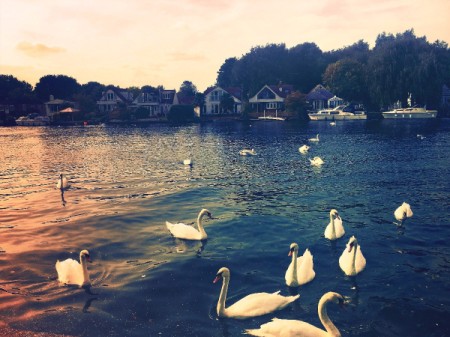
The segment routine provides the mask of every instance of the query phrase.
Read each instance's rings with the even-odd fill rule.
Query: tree
[[[32,91],[32,87],[28,82],[20,81],[12,75],[0,75],[0,102],[4,104],[9,104],[30,103],[35,101],[36,99]]]
[[[193,122],[195,117],[194,112],[192,105],[172,105],[167,116],[168,121],[172,123],[180,123]]]
[[[74,101],[78,102],[79,108],[82,114],[92,113],[93,115],[97,110],[97,106],[96,102],[101,98],[102,94],[105,89],[105,86],[97,82],[89,82],[81,86],[79,93],[74,95]]]
[[[286,97],[285,102],[286,110],[290,112],[292,112],[296,114],[300,120],[308,120],[307,108],[306,95],[298,91],[294,91]]]
[[[227,113],[230,112],[234,113],[234,105],[235,103],[233,98],[230,94],[226,93],[224,93],[221,98],[220,101],[220,106],[223,111]]]
[[[184,81],[180,87],[179,92],[183,95],[189,97],[194,97],[198,90],[197,89],[195,85],[190,81]]]
[[[229,58],[225,60],[224,65],[223,63],[219,70],[216,82],[218,86],[223,87],[229,87],[234,86],[236,82],[234,78],[234,72],[233,70],[235,65],[237,61],[237,58],[233,57],[234,58]]]
[[[39,82],[36,85],[34,91],[38,98],[44,102],[49,100],[51,95],[55,98],[66,100],[73,100],[75,95],[80,91],[81,86],[74,78],[63,75],[47,75],[40,78]]]

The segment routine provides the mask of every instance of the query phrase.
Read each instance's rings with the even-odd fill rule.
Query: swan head
[[[63,178],[63,174],[61,173],[60,172],[59,178],[62,179]]]
[[[88,250],[82,250],[80,253],[80,260],[86,259],[84,260],[89,261],[90,261],[90,255]]]
[[[290,246],[290,250],[288,254],[288,256],[292,256],[294,252],[294,251],[298,252],[298,248],[299,248],[297,243],[292,243]]]
[[[207,209],[202,209],[200,212],[199,216],[202,217],[206,215],[207,217],[208,215],[208,218],[212,219],[212,215],[210,211]]]
[[[344,297],[338,293],[334,292],[328,292],[321,297],[325,299],[327,299],[326,300],[342,306],[343,305],[347,302],[346,301]]]
[[[224,267],[220,268],[216,275],[215,280],[214,278],[213,283],[215,283],[221,279],[222,278],[229,278],[230,276],[230,272],[228,268]]]
[[[340,219],[340,217],[338,211],[336,209],[332,209],[330,212],[330,215],[334,217],[335,218]]]
[[[354,247],[356,247],[357,243],[358,243],[356,238],[357,237],[353,236],[349,239],[347,246],[348,246],[348,252],[351,252]]]

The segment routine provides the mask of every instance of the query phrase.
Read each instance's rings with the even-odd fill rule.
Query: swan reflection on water
[[[65,190],[61,189],[61,196],[62,206],[65,207],[66,205],[66,201],[64,197],[64,191]]]

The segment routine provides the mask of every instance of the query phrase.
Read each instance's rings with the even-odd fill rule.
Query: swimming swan
[[[204,229],[202,224],[202,220],[204,216],[208,216],[211,220],[212,216],[211,213],[207,209],[203,209],[198,213],[197,224],[198,230],[191,226],[183,223],[179,223],[173,224],[167,221],[166,222],[166,226],[170,232],[173,236],[180,239],[193,240],[203,240],[207,239],[207,234]]]
[[[87,286],[91,284],[89,276],[87,269],[87,261],[90,261],[90,256],[88,250],[82,250],[80,253],[80,263],[73,259],[69,258],[61,262],[58,260],[55,265],[56,270],[58,275],[59,282],[66,284],[76,285],[83,286]]]
[[[274,293],[255,293],[248,295],[226,309],[225,305],[230,277],[230,272],[228,268],[222,267],[218,272],[213,282],[216,283],[221,277],[223,280],[222,286],[217,306],[217,315],[220,317],[227,317],[239,319],[244,319],[267,314],[284,308],[289,304],[299,298],[300,294],[293,296],[283,296],[279,294],[279,291]]]
[[[310,147],[308,145],[304,145],[300,147],[299,148],[299,152],[303,154],[305,154],[309,151]]]
[[[316,137],[312,138],[309,139],[310,142],[319,142],[319,134],[317,134]]]
[[[335,121],[331,121],[333,122],[330,122],[331,127],[332,126],[336,126],[336,122]]]
[[[396,209],[394,213],[396,220],[400,221],[400,225],[399,223],[400,227],[406,219],[413,216],[413,213],[409,204],[405,202],[403,202],[403,204]]]
[[[356,239],[353,235],[349,240],[345,249],[339,259],[339,263],[340,267],[344,272],[348,276],[354,276],[361,272],[365,268],[366,264],[366,260],[363,255],[360,247]]]
[[[184,159],[183,162],[184,165],[191,166],[192,164],[192,163],[191,159]]]
[[[61,173],[57,182],[57,188],[63,190],[68,189],[70,186],[66,177],[62,174]]]
[[[320,166],[324,164],[324,162],[321,158],[316,156],[316,157],[312,158],[314,159],[309,159],[312,166]]]
[[[290,250],[288,256],[292,256],[292,260],[285,274],[286,284],[291,287],[296,287],[307,283],[313,280],[315,276],[315,272],[313,268],[313,257],[309,250],[310,249],[306,249],[302,257],[298,257],[298,244],[293,242],[290,246]]]
[[[333,208],[330,212],[330,222],[327,226],[324,233],[325,238],[326,238],[330,240],[335,240],[341,237],[345,234],[345,231],[342,222],[342,220],[339,215],[337,210]]]
[[[261,325],[259,329],[249,329],[245,330],[245,333],[253,336],[270,337],[275,337],[279,336],[288,337],[342,337],[339,331],[330,319],[327,313],[326,306],[328,302],[331,302],[342,305],[345,303],[344,297],[339,294],[334,292],[326,292],[321,298],[318,304],[318,315],[321,322],[325,329],[326,330],[320,329],[306,322],[298,320],[280,319],[275,318],[270,322]]]
[[[254,149],[248,150],[250,149],[244,149],[240,150],[239,154],[242,156],[252,155],[256,155],[256,151]]]

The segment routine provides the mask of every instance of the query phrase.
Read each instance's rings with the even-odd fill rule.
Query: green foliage
[[[142,119],[149,118],[149,110],[143,107],[139,107],[134,111],[134,115],[136,119]]]
[[[308,120],[307,108],[306,95],[298,91],[294,91],[286,97],[285,102],[286,109],[287,111],[295,113],[300,120]]]
[[[23,103],[33,103],[36,99],[32,91],[32,87],[29,83],[19,80],[13,76],[9,75],[0,75],[0,103],[14,104]]]
[[[184,81],[180,87],[179,91],[182,95],[191,97],[195,96],[195,95],[197,92],[198,91],[195,85],[190,81]]]
[[[169,113],[167,115],[168,122],[177,123],[193,122],[195,118],[194,111],[192,105],[173,105],[170,109]]]
[[[235,103],[233,98],[230,94],[226,93],[224,93],[221,98],[220,101],[220,106],[222,109],[224,111],[228,113],[231,112],[231,113],[234,112],[234,103]]]
[[[75,94],[79,93],[81,86],[74,78],[63,75],[45,75],[47,76],[41,77],[34,90],[37,97],[43,102],[48,101],[51,94],[55,98],[66,100],[73,100]]]

